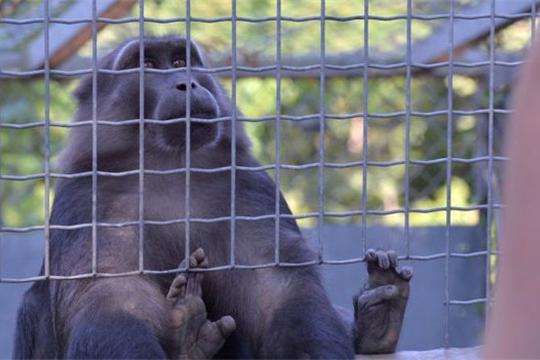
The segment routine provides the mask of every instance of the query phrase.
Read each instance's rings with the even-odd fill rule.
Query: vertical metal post
[[[138,261],[140,274],[144,272],[144,171],[145,167],[144,160],[144,142],[145,136],[144,131],[145,123],[144,88],[145,84],[144,80],[145,74],[144,62],[145,57],[144,30],[145,26],[144,21],[144,0],[139,0],[139,17],[138,21],[139,25],[139,98],[139,183],[138,194],[139,198],[138,219],[138,253],[139,257]]]
[[[487,230],[486,239],[486,280],[485,284],[486,288],[486,315],[489,308],[491,297],[491,286],[490,282],[491,272],[491,261],[492,251],[491,247],[492,237],[493,198],[493,191],[492,182],[494,178],[493,155],[493,140],[494,118],[494,79],[495,57],[495,0],[491,0],[490,19],[489,48],[489,78],[488,131],[488,181],[486,221]]]
[[[47,279],[50,275],[50,218],[49,214],[50,184],[50,64],[49,60],[50,50],[49,46],[50,46],[49,32],[50,28],[50,17],[49,0],[44,0],[43,4],[44,8],[44,56],[44,77],[45,83],[44,106],[44,192],[44,232],[45,244],[44,267],[44,274]]]
[[[281,0],[277,0],[276,5],[276,87],[276,106],[275,129],[275,160],[276,164],[275,175],[275,243],[274,245],[275,249],[274,259],[275,263],[279,265],[280,261],[280,197],[281,165],[281,77],[282,55],[282,45]]]
[[[412,45],[412,0],[407,0],[406,33],[406,92],[405,115],[405,167],[404,190],[404,232],[406,244],[406,257],[410,258],[410,238],[409,234],[410,200],[410,139],[411,117],[411,89]]]
[[[191,224],[190,220],[191,216],[191,170],[191,113],[191,80],[192,76],[191,69],[191,0],[186,0],[186,20],[185,24],[186,30],[186,46],[185,50],[187,82],[186,87],[186,101],[185,128],[186,132],[185,165],[185,249],[185,259],[186,269],[190,266],[189,258],[191,254]]]
[[[319,133],[319,165],[318,169],[319,183],[319,199],[318,222],[318,248],[319,261],[323,262],[324,246],[322,236],[322,228],[325,218],[324,216],[325,210],[324,191],[325,181],[324,167],[325,163],[325,142],[326,120],[325,94],[326,80],[326,67],[325,63],[326,53],[325,41],[326,35],[325,21],[326,15],[326,4],[325,0],[321,0],[320,10],[321,14],[320,23],[320,76],[320,90]]]
[[[235,254],[236,242],[236,151],[236,132],[237,110],[237,26],[237,7],[236,0],[232,0],[231,6],[232,20],[231,26],[232,54],[231,63],[232,67],[231,90],[232,114],[230,123],[231,127],[231,191],[230,196],[231,200],[230,209],[230,264],[233,268],[236,264]]]
[[[364,60],[363,69],[363,92],[362,96],[363,128],[363,134],[362,161],[363,165],[362,178],[362,197],[361,201],[362,211],[362,241],[363,253],[365,257],[367,246],[367,212],[368,170],[368,162],[369,158],[368,153],[369,108],[368,107],[369,101],[368,97],[369,85],[369,0],[364,0],[364,27],[363,36],[364,40],[363,53]]]
[[[454,120],[453,113],[453,98],[454,46],[454,0],[449,0],[449,19],[448,24],[449,30],[448,47],[449,51],[448,56],[448,83],[447,104],[448,108],[447,117],[447,129],[446,146],[447,150],[446,165],[446,208],[445,255],[445,305],[444,340],[444,345],[447,349],[450,345],[449,338],[450,316],[450,253],[452,214],[452,166],[453,144],[453,124]]]
[[[534,44],[536,38],[537,10],[537,0],[531,0],[531,45]]]
[[[97,78],[98,72],[97,49],[97,0],[92,0],[92,20],[91,24],[92,30],[92,195],[91,216],[92,226],[91,230],[92,242],[92,254],[91,267],[92,275],[96,277],[97,271],[97,145]]]

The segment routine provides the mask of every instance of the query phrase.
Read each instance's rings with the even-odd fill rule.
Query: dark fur
[[[137,357],[154,358],[170,354],[170,338],[164,301],[172,276],[161,275],[44,282],[37,283],[27,292],[19,313],[15,357]],[[211,319],[232,315],[239,326],[218,356],[235,357],[298,358],[353,358],[352,340],[329,301],[315,267],[310,267],[223,271],[207,273],[203,282],[204,298]],[[138,221],[138,174],[119,177],[97,176],[97,222]],[[98,125],[98,170],[115,172],[137,169],[139,165],[138,124],[118,126]],[[139,118],[138,74],[107,75],[99,74],[97,119],[114,121]],[[167,220],[183,218],[185,214],[185,176],[179,173],[168,175],[144,175],[144,215],[146,220]],[[97,271],[114,273],[138,269],[138,226],[119,228],[99,227],[97,233]],[[91,228],[51,231],[51,275],[73,275],[91,272]],[[230,216],[230,170],[214,173],[191,172],[191,218],[208,218]],[[160,170],[184,167],[185,126],[181,125],[146,124],[144,164],[146,170]],[[231,165],[231,122],[208,124],[192,122],[191,167],[216,168]],[[144,227],[144,269],[160,270],[176,268],[184,256],[184,224],[148,225]],[[166,74],[146,73],[145,78],[145,117],[157,119],[185,117],[184,94],[175,87],[186,80],[183,73]],[[90,176],[59,180],[50,223],[70,225],[91,222],[92,180]],[[264,264],[274,261],[274,220],[236,220],[236,264]],[[236,175],[236,216],[270,215],[275,213],[275,184],[265,172],[237,170]],[[230,221],[208,223],[191,222],[191,248],[204,247],[211,266],[228,265],[230,249]],[[192,117],[230,116],[233,108],[223,90],[211,75],[193,72],[192,77],[206,92],[192,91]],[[71,173],[91,170],[91,126],[83,126],[73,130],[62,158],[62,171]],[[307,246],[294,220],[280,219],[280,257],[283,262],[303,262],[316,258]],[[177,37],[145,38],[146,51],[163,60],[182,53],[177,47],[186,41]],[[92,120],[91,77],[85,77],[76,93],[80,105],[74,121]],[[242,128],[238,122],[236,163],[240,166],[259,166],[251,154]],[[138,67],[137,45],[121,57],[120,68]],[[100,68],[112,69],[121,47],[101,60]],[[193,45],[193,67],[204,67],[197,48]],[[280,198],[281,214],[291,214],[285,200]]]

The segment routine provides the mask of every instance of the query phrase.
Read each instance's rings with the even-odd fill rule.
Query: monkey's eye
[[[155,68],[155,64],[152,60],[148,60],[148,59],[144,61],[144,68]]]
[[[177,68],[184,67],[185,67],[186,64],[184,60],[178,59],[177,59],[173,61],[173,67]]]

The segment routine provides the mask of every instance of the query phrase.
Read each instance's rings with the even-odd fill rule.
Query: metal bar
[[[411,72],[412,56],[412,21],[411,17],[412,13],[412,0],[407,0],[407,11],[406,34],[406,58],[405,89],[406,94],[405,105],[405,162],[404,191],[404,207],[406,211],[404,214],[404,233],[406,245],[406,252],[407,258],[410,254],[410,246],[409,225],[410,221],[408,209],[410,208],[410,165],[411,161],[410,156],[410,141],[411,119],[411,80],[412,76]]]
[[[531,0],[531,12],[530,16],[531,22],[531,42],[530,40],[531,47],[535,42],[536,37],[537,19],[537,15],[538,17],[537,10],[537,1],[535,0]]]
[[[81,274],[64,276],[60,275],[51,275],[48,279],[57,280],[67,280],[95,278],[115,278],[138,275],[141,274],[138,270],[115,273],[100,272],[94,275],[93,273],[85,273]],[[364,257],[342,260],[311,261],[296,263],[283,262],[279,264],[280,267],[289,268],[293,268],[317,265],[340,265],[353,264],[365,262]],[[188,270],[191,272],[211,272],[235,269],[248,270],[275,267],[279,265],[274,262],[256,265],[227,265],[204,268],[195,268]],[[417,256],[413,255],[408,258],[404,256],[397,257],[400,260],[405,260],[421,262],[446,258],[446,252],[423,256]],[[8,278],[0,278],[0,282],[5,283],[21,283],[45,280],[46,276],[32,276],[34,277]],[[186,270],[181,268],[173,268],[175,269],[157,270],[144,270],[143,274],[150,275],[166,275],[173,274]],[[467,258],[481,256],[485,256],[486,252],[480,252],[476,253],[453,253],[449,256],[457,258]],[[485,297],[480,299],[462,300],[451,300],[449,304],[463,305],[476,303],[485,301]]]
[[[0,128],[23,129],[43,127],[46,126],[44,122],[39,121],[22,124],[14,123],[6,123],[0,124]],[[314,120],[319,118],[319,114],[298,115],[287,115],[281,114],[279,119],[295,122]],[[398,118],[404,116],[406,112],[376,113],[368,113],[365,114],[370,118],[377,119],[387,119]],[[355,113],[333,114],[326,114],[326,119],[341,120],[347,120],[363,116],[364,112],[359,112]],[[68,124],[60,122],[49,122],[50,127],[69,128],[87,126],[92,126],[92,120]],[[126,120],[111,121],[97,120],[97,125],[120,126],[138,123],[139,119],[130,119]],[[427,118],[446,115],[449,110],[435,110],[437,111],[425,112],[412,111],[411,116]],[[268,115],[270,116],[252,117],[237,117],[237,121],[246,122],[262,122],[276,120],[276,115]],[[453,115],[476,115],[487,114],[491,111],[488,109],[477,109],[475,110],[452,110]],[[230,115],[213,119],[203,119],[191,118],[191,122],[217,123],[218,122],[230,122],[232,118]],[[186,122],[187,118],[176,118],[168,120],[145,119],[146,123],[171,124],[176,123]],[[493,109],[494,114],[504,114],[509,115],[513,113],[513,110],[499,109]]]
[[[319,204],[317,224],[318,258],[322,261],[324,253],[324,246],[322,238],[322,228],[325,218],[325,203],[324,198],[325,176],[324,172],[325,150],[326,110],[325,101],[326,101],[325,94],[326,79],[325,76],[326,48],[325,44],[326,34],[325,22],[326,12],[326,4],[325,0],[321,0],[320,7],[320,11],[321,15],[320,20],[320,59],[321,69],[319,77],[320,86],[319,91],[320,106],[319,110],[320,114],[319,121],[319,160],[318,175],[319,181],[318,186]]]
[[[492,182],[494,181],[493,150],[494,124],[494,75],[495,47],[495,19],[493,15],[495,14],[495,0],[491,0],[491,12],[492,16],[490,20],[489,49],[489,60],[491,64],[489,68],[489,83],[488,87],[489,95],[489,102],[488,107],[490,110],[488,114],[488,170],[487,191],[486,228],[486,253],[486,277],[485,281],[486,291],[486,299],[491,299],[491,255],[492,251],[491,247],[491,243],[493,239],[492,234],[493,202],[494,204]],[[485,313],[488,313],[489,303],[486,303]]]
[[[363,254],[365,254],[367,250],[367,213],[366,215],[367,205],[368,177],[369,166],[367,166],[369,158],[368,151],[369,151],[368,144],[369,116],[369,100],[368,96],[369,86],[369,70],[368,66],[369,56],[369,1],[364,0],[364,13],[365,15],[363,24],[364,26],[363,37],[364,41],[363,48],[363,54],[365,61],[363,71],[363,83],[362,106],[363,135],[362,144],[362,161],[364,166],[362,168],[362,196],[361,200],[362,212],[362,246]]]
[[[139,180],[138,195],[139,199],[138,206],[138,267],[139,273],[144,273],[144,174],[145,165],[144,160],[144,146],[145,136],[144,131],[145,123],[144,112],[145,106],[144,102],[145,70],[145,55],[144,32],[145,25],[144,22],[144,1],[139,1],[139,21],[138,25],[139,51],[139,65],[138,69],[139,77],[139,157]]]
[[[0,230],[0,279],[2,278],[3,256],[2,243],[3,245],[3,235]],[[2,129],[0,126],[0,169],[2,168],[4,149],[4,144],[2,140]],[[3,219],[4,210],[3,205],[5,204],[0,203],[0,227],[4,225],[4,217]],[[0,123],[4,123],[2,107],[0,107]],[[0,192],[4,191],[4,184],[0,182]],[[0,95],[3,90],[2,85],[3,85],[0,77]],[[0,176],[0,181],[4,180]]]
[[[453,129],[454,123],[453,112],[453,78],[454,70],[453,66],[454,54],[454,0],[449,0],[450,14],[451,16],[448,23],[448,60],[449,64],[448,69],[448,89],[447,98],[448,110],[447,125],[446,148],[447,155],[446,172],[446,218],[445,247],[447,256],[445,258],[445,308],[444,331],[444,344],[445,348],[450,348],[450,342],[449,334],[450,324],[450,310],[449,306],[450,302],[450,252],[452,216],[451,208],[452,204],[452,165],[453,143]]]
[[[405,160],[381,161],[368,161],[366,162],[362,161],[355,161],[339,163],[325,162],[323,167],[330,168],[341,169],[359,167],[391,167],[405,164]],[[26,181],[40,179],[44,178],[45,173],[38,173],[29,175],[0,175],[0,180],[19,181]],[[105,177],[121,177],[139,174],[139,169],[131,170],[118,172],[98,171],[97,175]],[[200,168],[190,167],[190,173],[217,173],[231,170],[232,166],[225,166],[214,168]],[[465,158],[452,157],[452,162],[463,164],[471,164],[485,162],[490,158],[487,156],[479,156],[481,157]],[[163,170],[144,170],[145,175],[167,175],[184,173],[186,169],[182,167],[173,169]],[[289,170],[300,170],[316,168],[319,166],[319,162],[313,162],[300,165],[281,164],[279,168]],[[50,178],[79,178],[91,176],[93,172],[89,171],[88,172],[72,173],[67,174],[61,173],[50,173]],[[251,166],[237,166],[236,171],[253,171],[276,170],[277,166],[274,164],[249,167]],[[410,165],[430,165],[446,163],[447,157],[428,160],[411,160]],[[493,156],[493,161],[509,161],[509,157]]]
[[[0,228],[0,232],[23,233],[39,230],[43,230],[45,226],[12,227],[4,226]],[[324,216],[339,218],[356,216],[360,216],[364,213],[362,209],[355,210],[326,212]],[[404,208],[389,210],[365,210],[366,215],[373,215],[382,216],[406,213]],[[232,216],[224,216],[222,217],[200,218],[190,218],[191,223],[210,223],[230,221]],[[408,213],[415,213],[424,214],[447,211],[446,206],[427,208],[409,208]],[[472,206],[452,206],[450,211],[458,211],[462,212],[483,210],[487,209],[488,204],[481,204]],[[266,214],[268,215],[250,216],[235,216],[235,220],[248,221],[257,221],[271,219],[275,219],[275,214]],[[169,225],[177,223],[183,223],[186,221],[183,217],[178,219],[162,220],[145,220],[143,224],[158,225]],[[50,229],[67,230],[92,227],[91,223],[80,223],[69,225],[51,225]],[[116,223],[100,222],[96,223],[98,227],[124,227],[137,225],[139,221],[126,221]],[[281,214],[279,218],[296,219],[318,218],[318,212],[312,212],[310,213],[303,213],[294,215],[286,214]],[[492,209],[504,209],[506,205],[494,203]]]
[[[187,21],[185,22],[186,38],[186,45],[185,52],[187,81],[186,88],[186,120],[185,135],[186,139],[185,156],[185,214],[186,220],[184,224],[185,228],[184,259],[186,269],[190,269],[190,263],[189,258],[191,255],[191,224],[190,220],[191,216],[191,81],[192,77],[191,58],[191,21],[189,20],[191,15],[191,0],[186,0],[186,17]]]
[[[49,126],[50,120],[50,72],[49,74],[50,65],[48,60],[50,48],[49,39],[49,0],[44,0],[43,4],[44,8],[45,23],[44,24],[44,51],[46,58],[44,65],[45,94],[44,97],[44,178],[44,237],[45,241],[44,258],[44,275],[48,278],[50,275],[50,221],[49,210],[50,188],[50,130]]]
[[[97,274],[97,216],[97,174],[98,170],[97,163],[97,149],[98,145],[97,138],[97,126],[97,74],[98,68],[97,51],[97,26],[95,21],[93,21],[91,26],[92,34],[92,116],[92,167],[91,171],[92,183],[91,214],[91,220],[92,224],[91,229],[92,244],[91,267],[93,274]],[[97,0],[92,0],[92,14],[94,19],[97,15]]]
[[[20,19],[7,17],[5,18],[0,18],[0,24],[20,25],[43,24],[45,20],[41,17],[36,17]],[[110,24],[126,24],[139,22],[139,17],[130,17],[112,18],[103,16],[97,18],[97,23]],[[514,13],[510,12],[500,12],[493,14],[494,19],[507,20],[524,19],[531,14],[522,10]],[[51,24],[61,24],[68,25],[86,23],[91,23],[91,18],[63,18],[53,17],[49,20]],[[166,18],[144,17],[144,22],[149,23],[163,24],[180,23],[187,21],[185,17],[170,17]],[[219,17],[191,17],[191,23],[209,23],[232,22],[232,16],[223,16]],[[490,19],[493,15],[487,11],[474,14],[457,14],[453,17],[457,20],[475,20]],[[389,22],[402,20],[406,20],[410,17],[404,14],[396,15],[372,15],[366,16],[371,20],[385,22]],[[237,22],[255,23],[276,22],[276,16],[256,17],[236,16]],[[411,20],[431,21],[444,20],[449,18],[449,14],[443,13],[429,15],[419,14],[410,16]],[[314,21],[320,21],[320,16],[281,16],[282,21],[287,22],[300,23]],[[362,20],[367,17],[363,14],[349,16],[338,16],[328,15],[325,17],[328,21],[341,22],[346,22]]]
[[[282,13],[281,4],[281,0],[277,0],[276,5],[276,65],[277,69],[276,76],[276,107],[275,130],[275,197],[275,214],[276,214],[274,222],[275,226],[274,235],[275,236],[274,243],[274,260],[278,265],[280,262],[280,219],[281,173],[281,77],[282,55],[282,30],[281,17]]]
[[[406,62],[377,63],[371,62],[367,66],[372,70],[373,76],[380,78],[389,78],[403,75],[403,71],[407,66]],[[362,76],[362,70],[366,65],[362,63],[352,63],[347,65],[331,64],[324,65],[327,72],[326,77],[353,77]],[[290,65],[281,65],[282,77],[312,78],[318,76],[321,69],[321,63],[302,66]],[[275,77],[276,65],[254,66],[236,66],[237,77]],[[454,67],[464,69],[463,73],[473,76],[485,74],[477,68],[488,67],[492,64],[488,61],[454,61]],[[420,73],[436,69],[448,67],[448,60],[430,63],[412,62],[410,65],[412,73]],[[0,70],[0,78],[33,78],[44,74],[44,70],[16,71]],[[193,68],[192,72],[215,74],[223,77],[231,76],[233,66],[222,66],[209,69],[201,68]],[[50,74],[59,78],[77,76],[92,73],[92,68],[80,70],[65,70],[51,69]],[[502,67],[516,68],[524,64],[526,60],[507,61],[495,60],[493,64]],[[135,73],[139,71],[135,68],[122,70],[99,69],[98,74],[112,74]],[[172,73],[180,71],[179,69],[147,69],[148,73]]]
[[[231,42],[232,52],[231,59],[232,67],[231,90],[232,112],[231,120],[230,124],[231,128],[231,177],[230,179],[231,183],[230,196],[231,200],[230,209],[230,264],[234,269],[236,266],[236,259],[235,255],[236,241],[236,169],[237,166],[236,161],[237,146],[236,141],[237,99],[237,18],[237,8],[236,0],[232,0],[231,5]]]

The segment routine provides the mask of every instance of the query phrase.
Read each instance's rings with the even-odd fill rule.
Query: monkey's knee
[[[120,311],[88,314],[80,318],[78,324],[72,329],[67,346],[66,357],[75,359],[122,358],[138,358],[142,359],[155,358],[167,358],[166,354],[156,334],[148,323],[130,314]]]
[[[76,325],[78,318],[88,312],[113,314],[118,313],[122,313],[130,315],[137,319],[146,322],[158,336],[166,336],[166,330],[168,326],[168,305],[164,295],[157,284],[141,277],[131,277],[129,278],[101,279],[97,280],[81,294],[78,303],[83,305],[72,315],[71,326]]]

